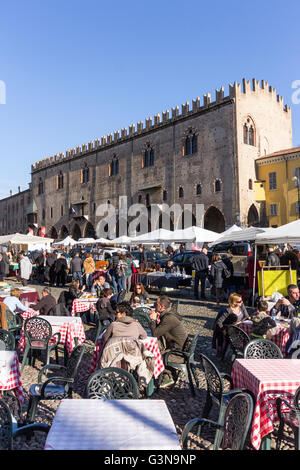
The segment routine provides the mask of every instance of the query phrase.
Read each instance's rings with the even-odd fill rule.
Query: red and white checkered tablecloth
[[[147,350],[153,354],[155,358],[154,371],[154,378],[156,378],[165,370],[164,365],[162,357],[159,348],[157,338],[153,337],[148,337],[142,341]],[[104,344],[102,336],[100,336],[97,341],[91,361],[89,370],[92,374],[95,371],[98,365],[102,350]]]
[[[52,328],[52,333],[53,335],[58,332],[61,334],[60,344],[64,344],[69,355],[76,346],[75,337],[77,340],[77,345],[82,344],[86,338],[83,325],[81,318],[75,317],[45,316],[39,316],[45,319],[51,324]],[[20,353],[24,353],[26,343],[26,339],[23,330],[21,336],[19,343],[19,349]],[[54,341],[50,340],[50,344],[55,342],[55,337]]]
[[[35,316],[39,315],[39,311],[36,311],[29,307],[28,308],[26,311],[20,313],[20,315],[23,319],[24,323],[26,319],[31,318]]]
[[[254,414],[251,433],[251,442],[255,450],[260,449],[261,440],[274,430],[274,424],[278,419],[276,408],[276,397],[281,397],[292,403],[295,392],[300,385],[300,360],[294,359],[236,359],[233,365],[231,376],[234,384],[234,388],[244,388],[250,390],[256,398],[256,402],[254,406]]]
[[[16,351],[0,351],[0,397],[2,391],[14,390],[13,391],[22,404],[24,400],[24,394],[22,384],[20,371],[18,357]]]
[[[72,316],[77,316],[78,312],[79,313],[85,312],[89,310],[96,311],[95,302],[94,302],[87,300],[74,299],[72,306],[72,313],[71,311]]]
[[[289,338],[289,328],[281,325],[276,325],[278,326],[273,328],[268,332],[271,333],[271,336],[267,338],[269,339],[277,345],[280,349],[283,355],[283,357],[286,357],[285,350],[285,346]],[[241,329],[242,329],[250,336],[251,336],[252,328],[252,322],[243,322],[238,325]]]

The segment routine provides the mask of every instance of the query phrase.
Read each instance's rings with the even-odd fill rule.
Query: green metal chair
[[[133,318],[139,322],[145,330],[150,330],[151,323],[149,315],[150,310],[148,309],[150,308],[143,307],[139,307],[133,310]]]
[[[262,339],[256,339],[249,342],[246,346],[244,352],[244,359],[282,359],[283,357],[281,351],[277,345],[273,342],[268,340]]]
[[[214,402],[219,406],[219,423],[222,422],[225,410],[229,400],[238,393],[245,392],[245,390],[233,388],[233,382],[230,375],[224,373],[220,373],[214,363],[209,358],[202,354],[200,354],[200,361],[205,375],[207,390],[206,399],[202,414],[202,418],[208,418]],[[192,369],[194,378],[198,388],[200,388],[196,372],[198,366],[194,364]],[[230,389],[226,391],[225,384],[225,380],[229,381]]]
[[[50,354],[53,349],[55,349],[56,357],[56,363],[58,363],[58,345],[60,341],[61,336],[59,332],[52,335],[52,328],[50,323],[45,319],[38,316],[26,319],[24,326],[24,332],[26,340],[26,344],[21,367],[21,372],[22,372],[26,362],[29,353],[33,353],[36,351],[46,351],[46,364],[48,364],[50,359]],[[31,359],[33,360],[32,364],[34,367],[34,357]]]
[[[117,304],[118,304],[122,303],[125,299],[126,295],[126,290],[121,290],[118,295],[117,298]]]
[[[13,427],[13,420],[11,412],[5,401],[1,399],[0,402],[0,450],[13,450],[13,442],[14,438],[25,435],[29,438],[36,431],[41,431],[47,434],[51,427],[43,423],[37,423],[19,427]]]
[[[38,376],[38,384],[31,385],[29,392],[29,402],[27,412],[26,423],[30,423],[34,422],[37,406],[40,400],[55,400],[68,398],[72,398],[73,386],[74,385],[79,366],[86,348],[85,345],[80,345],[74,348],[65,366],[54,364],[46,364],[41,370]],[[55,374],[43,382],[43,375],[48,373],[52,372]]]
[[[112,367],[101,369],[95,372],[90,376],[86,385],[85,394],[86,398],[91,399],[139,399],[139,394],[138,385],[132,374],[123,369]]]
[[[280,450],[280,446],[283,437],[284,425],[286,425],[293,429],[295,444],[295,449],[300,450],[300,434],[299,430],[300,424],[300,386],[296,391],[292,405],[282,398],[278,397],[276,400],[276,405],[277,413],[279,420],[279,426],[277,435],[276,450]],[[282,403],[289,409],[284,411],[282,409]]]
[[[202,427],[213,427],[217,429],[215,437],[213,450],[219,450],[220,446],[224,450],[243,450],[248,431],[251,425],[253,412],[253,401],[251,396],[246,393],[237,393],[228,403],[224,415],[223,421],[217,423],[208,419],[197,418],[190,420],[185,426],[182,436],[182,443],[183,449],[187,449],[188,437],[189,434],[194,427],[197,427],[197,436],[201,436]]]
[[[3,350],[10,351],[14,351],[15,349],[15,338],[13,334],[10,331],[6,330],[0,329],[0,351],[5,351]]]
[[[184,345],[182,350],[177,349],[173,349],[167,352],[164,357],[164,363],[166,368],[171,368],[173,378],[175,383],[177,382],[180,372],[183,372],[189,385],[192,395],[195,396],[195,389],[193,381],[192,368],[195,361],[195,352],[198,340],[200,336],[200,329],[197,334],[196,333],[191,341],[189,336]],[[176,358],[182,362],[176,362]],[[174,370],[178,372],[174,374]]]
[[[104,330],[108,328],[112,321],[113,320],[108,319],[104,320],[100,320],[98,311],[97,313],[96,311],[94,314],[96,318],[96,324],[97,326],[95,340],[95,342],[94,340],[95,346],[99,337]]]
[[[8,309],[10,308],[6,308],[5,310],[4,308],[4,314],[6,319],[8,331],[9,331],[14,334],[14,335],[16,339],[20,337],[21,329],[22,331],[23,320],[20,314],[15,314]]]
[[[240,328],[234,325],[229,325],[227,328],[227,334],[230,346],[231,346],[232,352],[232,361],[233,363],[236,358],[243,358],[244,356],[244,352],[245,348],[250,341],[251,341],[247,333]]]

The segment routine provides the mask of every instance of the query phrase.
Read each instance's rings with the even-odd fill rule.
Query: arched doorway
[[[80,237],[81,239],[81,231],[80,227],[76,224],[75,224],[72,231],[72,237],[76,242]]]
[[[249,227],[250,226],[258,226],[259,224],[259,215],[257,210],[254,204],[252,204],[250,208],[249,207],[247,222]]]
[[[52,238],[56,240],[58,239],[58,235],[57,231],[55,227],[51,227],[50,232],[49,230],[49,234],[50,238]]]
[[[206,212],[204,216],[204,228],[218,233],[222,233],[225,229],[225,220],[223,215],[220,211],[220,210],[213,206],[211,206]]]
[[[93,226],[89,221],[86,225],[84,233],[84,238],[95,238],[96,236],[95,231]]]
[[[63,225],[60,230],[60,237],[62,240],[66,238],[69,234],[69,232],[66,226],[64,225]]]

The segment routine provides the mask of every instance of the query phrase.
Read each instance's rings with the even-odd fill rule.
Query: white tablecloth
[[[52,450],[181,450],[174,424],[165,402],[161,400],[102,400],[75,399],[61,401],[55,416],[45,444],[45,449]]]

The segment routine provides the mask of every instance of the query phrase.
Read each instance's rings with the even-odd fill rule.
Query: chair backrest
[[[217,399],[220,404],[222,396],[224,390],[223,387],[223,382],[219,372],[217,368],[214,364],[209,358],[202,354],[200,354],[200,361],[202,365],[204,372],[207,385],[207,390],[211,395]]]
[[[83,344],[74,348],[69,358],[68,359],[66,367],[66,377],[75,379],[78,369],[79,366],[86,349],[86,346]]]
[[[234,354],[238,354],[239,353],[243,354],[245,348],[247,344],[251,341],[249,337],[245,331],[238,327],[233,325],[229,325],[227,328],[227,332],[229,341]]]
[[[199,330],[194,336],[192,339],[188,336],[185,342],[183,347],[183,351],[189,354],[189,363],[194,362],[194,357],[196,348],[201,331]]]
[[[278,358],[282,360],[283,356],[279,348],[276,344],[271,341],[263,339],[256,339],[249,342],[246,346],[244,353],[244,358],[249,359],[249,358],[254,359],[273,359]]]
[[[15,339],[13,335],[10,331],[6,330],[0,329],[0,350],[5,351],[3,350],[10,351],[14,351],[15,349]]]
[[[5,402],[9,409],[12,416],[12,421],[18,423],[19,425],[23,424],[24,421],[22,413],[22,407],[20,401],[11,389],[10,391],[6,391],[2,398],[3,401]]]
[[[118,295],[117,300],[117,304],[122,303],[125,299],[126,294],[126,290],[122,290]]]
[[[36,317],[29,318],[25,321],[24,326],[24,331],[26,338],[29,342],[30,347],[37,348],[46,348],[50,339],[52,336],[52,328],[50,323],[46,319],[35,316]]]
[[[224,432],[221,446],[223,449],[238,450],[243,450],[248,431],[252,421],[253,413],[253,399],[248,393],[239,393],[230,400],[226,408],[224,419]],[[217,431],[215,443],[218,443],[218,433]]]
[[[1,399],[0,402],[0,449],[3,450],[11,450],[12,448],[12,418],[11,413],[8,407],[5,402]]]
[[[145,330],[149,329],[151,325],[151,323],[149,315],[150,310],[144,307],[138,307],[140,308],[136,308],[133,313],[133,318],[137,320],[142,326]]]
[[[107,368],[101,369],[95,372],[90,376],[86,385],[86,397],[89,399],[138,399],[139,397],[138,385],[132,374],[120,368],[110,367],[112,368]]]
[[[8,330],[12,330],[16,328],[17,327],[17,323],[16,322],[15,315],[8,309],[10,308],[6,308],[4,311],[4,314],[6,318],[7,326]]]
[[[297,414],[299,415],[300,413],[300,388],[299,386],[295,393],[294,400],[294,406]]]

